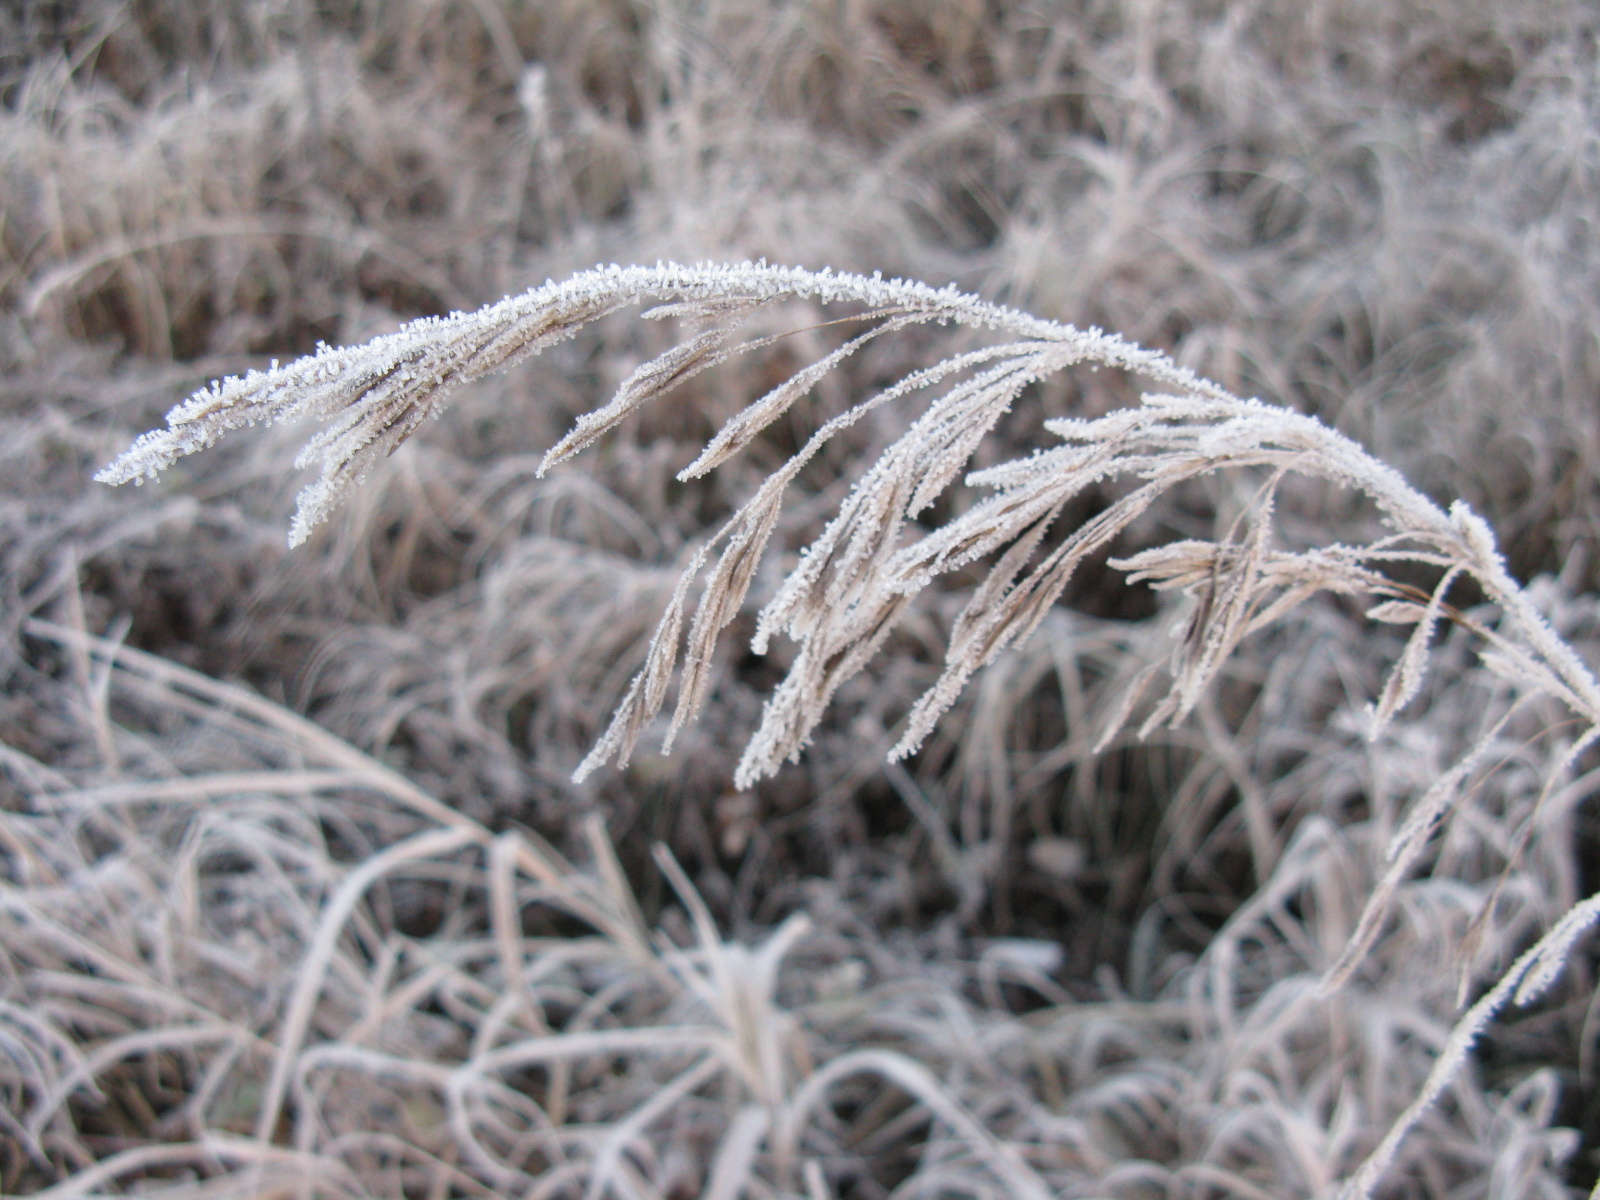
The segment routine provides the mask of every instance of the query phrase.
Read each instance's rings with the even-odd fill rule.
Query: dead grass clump
[[[1419,881],[1403,889],[1401,931],[1367,962],[1363,984],[1331,1004],[1317,997],[1317,975],[1351,927],[1370,822],[1341,833],[1323,816],[1304,819],[1261,894],[1232,917],[1194,964],[1148,996],[1070,1000],[1051,978],[1059,953],[1053,940],[996,940],[961,951],[873,934],[830,886],[812,888],[804,911],[748,944],[724,941],[688,879],[665,849],[657,857],[680,906],[651,932],[596,820],[589,825],[589,867],[575,868],[526,832],[490,833],[308,722],[245,692],[71,629],[39,622],[29,628],[37,652],[64,668],[52,698],[80,730],[58,769],[9,751],[6,1031],[10,1190],[57,1196],[101,1194],[137,1177],[142,1194],[254,1194],[264,1187],[343,1195],[629,1192],[869,1194],[906,1186],[1008,1196],[1140,1194],[1152,1186],[1323,1195],[1438,1060],[1426,1049],[1450,1011],[1450,974],[1407,970],[1406,963],[1454,961],[1474,884]],[[1504,1177],[1502,1195],[1566,1195],[1550,1173],[1572,1149],[1571,1132],[1550,1129],[1557,1085],[1541,1072],[1507,1095],[1457,1088],[1453,1106],[1431,1110],[1404,1145],[1440,1181]],[[1458,820],[1451,841],[1480,844],[1489,823]],[[72,659],[87,665],[90,692],[74,681]]]
[[[1319,595],[1358,598],[1372,621],[1411,629],[1360,726],[1375,741],[1422,691],[1438,626],[1447,620],[1472,638],[1494,701],[1475,712],[1480,721],[1391,812],[1368,814],[1368,835],[1390,830],[1384,850],[1369,842],[1367,887],[1317,904],[1360,913],[1343,938],[1307,958],[1308,978],[1292,988],[1293,958],[1245,956],[1229,932],[1304,894],[1335,826],[1303,816],[1288,845],[1217,709],[1201,719],[1211,756],[1237,789],[1257,890],[1209,941],[1189,982],[1226,1033],[1237,997],[1294,996],[1274,1020],[1281,1031],[1361,971],[1407,880],[1469,788],[1489,789],[1485,768],[1511,756],[1506,735],[1560,745],[1524,794],[1560,787],[1600,730],[1600,682],[1508,572],[1485,522],[1459,501],[1447,514],[1343,436],[1307,417],[1232,396],[1161,357],[1096,331],[1082,332],[917,284],[747,264],[735,267],[600,268],[469,314],[420,321],[366,345],[223,381],[195,394],[97,476],[106,483],[143,481],[243,425],[316,417],[323,422],[296,462],[321,465],[320,477],[302,492],[289,540],[298,544],[380,457],[391,455],[455,388],[573,336],[584,324],[648,300],[647,317],[684,319],[689,336],[632,371],[609,403],[584,416],[541,460],[539,473],[592,445],[655,397],[724,360],[763,349],[773,337],[734,341],[747,315],[793,297],[864,310],[845,318],[862,332],[731,415],[679,477],[694,480],[738,455],[837,363],[879,338],[932,322],[994,332],[993,340],[913,371],[825,423],[689,559],[609,728],[575,770],[577,782],[614,757],[625,764],[674,691],[677,705],[664,733],[665,750],[714,689],[716,646],[751,594],[791,483],[833,434],[881,407],[931,389],[922,411],[858,478],[786,574],[771,580],[755,617],[752,652],[764,657],[777,633],[794,647],[733,776],[747,788],[798,758],[839,687],[874,659],[919,594],[939,576],[982,562],[976,587],[951,624],[943,668],[895,728],[890,763],[914,755],[972,676],[1037,629],[1083,559],[1109,546],[1170,491],[1218,475],[1254,479],[1222,537],[1157,544],[1109,565],[1190,599],[1167,656],[1141,668],[1101,720],[1091,756],[1116,736],[1159,674],[1167,686],[1142,716],[1141,735],[1192,716],[1238,645]],[[969,474],[965,482],[993,494],[960,507],[943,523],[925,518],[1024,387],[1082,362],[1146,377],[1171,390],[1099,418],[1046,423],[1066,445]],[[1552,983],[1600,904],[1577,900],[1450,1031],[1424,1086],[1345,1188],[1366,1196],[1501,1006],[1536,999]],[[1305,491],[1292,475],[1361,492],[1379,518],[1368,542],[1281,549],[1277,509]],[[992,883],[976,824],[963,854],[933,812],[930,844],[969,918]],[[1118,499],[1075,529],[1054,532],[1066,502],[1098,484],[1114,485]],[[1470,580],[1488,603],[1478,617],[1447,599],[1457,580]],[[1552,735],[1550,714],[1527,729],[1521,710],[1540,701],[1566,710]],[[898,767],[902,797],[914,813],[932,807]],[[1498,918],[1499,884],[1472,935]],[[1475,964],[1460,957],[1459,996],[1471,989]],[[1008,826],[1010,814],[998,793],[985,815]],[[1343,1173],[1332,1163],[1310,1191],[1323,1192]],[[1004,852],[1006,827],[986,848]],[[1532,827],[1540,801],[1518,823]],[[1509,869],[1522,851],[1501,851]]]
[[[273,1191],[538,1194],[547,1154],[567,1156],[551,1188],[854,1195],[1029,1191],[982,1148],[989,1137],[1061,1195],[1247,1197],[1326,1194],[1351,1177],[1416,1096],[1432,1097],[1379,1186],[1400,1196],[1557,1196],[1592,1185],[1598,1137],[1592,952],[1573,942],[1564,975],[1525,1007],[1553,954],[1516,964],[1594,889],[1593,753],[1521,635],[1543,620],[1587,663],[1594,650],[1594,13],[1581,4],[1213,3],[437,3],[88,4],[0,11],[0,839],[5,895],[88,931],[67,947],[0,916],[0,1119],[40,1120],[37,1150],[6,1125],[0,1192]],[[835,430],[793,477],[740,603],[700,629],[705,703],[659,756],[671,719],[635,704],[643,754],[571,782],[649,655],[655,621],[710,533],[730,523],[826,422],[947,355],[990,353],[1002,337],[913,322],[855,348],[709,476],[677,479],[731,417],[866,331],[861,304],[786,297],[745,313],[740,337],[778,340],[710,366],[626,417],[573,468],[540,474],[538,453],[704,326],[616,312],[510,373],[468,384],[299,550],[282,549],[295,431],[273,427],[178,462],[159,486],[112,493],[87,477],[205,381],[380,335],[604,262],[760,259],[940,281],[1060,323],[1113,329],[1228,389],[1321,417],[1314,439],[1179,482],[1075,569],[1055,603],[960,689],[945,667],[987,652],[970,601],[1015,539],[963,563],[929,539],[1037,498],[1027,456],[1104,451],[1118,419],[1131,439],[1059,509],[1039,557],[1143,488],[1138,457],[1210,453],[1249,424],[1137,409],[1138,381],[1124,370],[1066,371],[1025,384],[1008,414],[967,392],[990,430],[961,469],[1000,472],[876,528],[889,555],[936,552],[865,670],[830,674],[826,604],[807,659],[782,625],[755,656],[760,608],[843,508],[870,532],[862,465],[932,445],[910,394]],[[700,1059],[659,1044],[572,1063],[571,1107],[540,1062],[480,1073],[457,1101],[439,1073],[537,1037],[525,1012],[487,1016],[488,993],[524,996],[558,1035],[586,1004],[597,1029],[726,1028],[691,977],[721,953],[746,965],[795,912],[814,930],[785,951],[764,1012],[801,1030],[770,1104],[733,1066],[670,1095],[596,1176],[604,1137]],[[1399,469],[1444,520],[1460,495],[1496,530],[1522,616],[1417,542],[1390,544],[1371,498],[1300,470],[1330,466],[1330,427]],[[591,864],[600,813],[649,935],[639,968],[552,884],[514,865],[510,924],[493,839],[535,829],[571,863]],[[822,667],[832,703],[802,695],[804,755],[744,792],[729,785],[773,691]],[[341,886],[374,855],[463,827],[355,896],[294,1053],[282,1049],[296,986]],[[901,1056],[825,1078],[786,1168],[776,1118],[826,1066],[857,1050]],[[1352,564],[1398,590],[1316,596],[1260,622],[1306,578],[1351,580]],[[954,703],[912,756],[886,766],[919,695]],[[651,854],[665,842],[722,930],[707,936]],[[123,645],[240,686],[149,682]],[[517,925],[533,980],[519,991],[485,942]],[[1176,671],[1188,717],[1138,733]],[[1167,571],[1170,592],[1129,586],[1109,558]],[[1374,739],[1363,706],[1389,697],[1397,712]],[[279,1116],[256,1137],[279,1062]],[[1095,748],[1141,679],[1128,725]],[[917,394],[946,395],[1005,356]],[[687,635],[706,576],[683,594]],[[1513,647],[1486,667],[1484,631]]]

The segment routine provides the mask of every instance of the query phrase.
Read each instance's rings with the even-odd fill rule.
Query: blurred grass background
[[[650,922],[673,904],[646,848],[665,840],[728,930],[750,939],[800,905],[875,946],[872,981],[936,974],[995,1019],[1070,1001],[1164,1013],[1273,872],[1237,814],[1248,797],[1285,847],[1318,814],[1357,842],[1469,737],[1482,703],[1465,683],[1431,692],[1405,742],[1368,748],[1347,719],[1393,653],[1334,608],[1252,645],[1197,728],[1089,759],[1090,713],[1161,646],[1158,606],[1109,571],[1089,574],[1037,643],[980,683],[908,770],[880,765],[889,730],[932,670],[947,608],[842,701],[804,764],[747,796],[729,792],[730,769],[774,668],[733,655],[710,714],[675,753],[575,787],[566,781],[637,663],[685,548],[760,477],[764,459],[691,488],[672,477],[721,418],[830,341],[820,329],[763,362],[711,372],[629,425],[582,469],[535,480],[537,456],[669,335],[620,320],[465,395],[302,552],[283,550],[293,433],[223,448],[130,497],[88,484],[92,471],[209,378],[490,300],[596,262],[750,259],[923,278],[1155,347],[1233,390],[1320,415],[1445,502],[1463,496],[1494,524],[1518,577],[1540,585],[1564,632],[1587,647],[1600,562],[1600,102],[1594,9],[1556,0],[977,3],[973,0],[357,0],[31,1],[0,8],[0,713],[6,820],[44,820],[38,796],[207,769],[291,770],[294,754],[144,698],[120,711],[111,662],[23,632],[41,617],[247,686],[372,755],[491,831],[527,827],[570,849],[587,814],[602,812]],[[1455,991],[1439,959],[1504,873],[1479,965],[1505,962],[1540,918],[1600,884],[1594,804],[1580,787],[1518,857],[1509,852],[1540,788],[1533,769],[1482,786],[1451,916],[1417,916],[1384,958],[1385,1033],[1333,1072],[1361,1099],[1358,1142],[1399,1104]],[[1066,1109],[1124,1074],[1155,1090],[1089,1139],[1106,1160],[1163,1163],[1165,1188],[1084,1159],[1106,1195],[1307,1195],[1285,1113],[1328,1136],[1348,1109],[1328,1082],[1244,1101],[1221,1034],[1192,1024],[1165,1044],[1129,1045],[1053,1083]],[[1557,1195],[1594,1182],[1600,1133],[1592,974],[1578,969],[1565,998],[1507,1028],[1419,1147],[1395,1196]],[[11,1129],[0,1192],[60,1188],[103,1156],[175,1138],[206,1064],[160,1065],[152,1052],[117,1085],[123,1110],[60,1107],[51,1141]],[[0,1003],[49,1014],[50,1034],[11,1035],[59,1066],[110,1036],[55,977],[109,969],[35,959],[12,908]],[[199,801],[150,833],[69,827],[85,873],[140,861],[151,915],[164,910],[160,838],[192,839]],[[1030,397],[1001,438],[1012,452],[1036,443],[1042,416],[1100,411],[1133,398],[1121,380],[1088,375]],[[975,965],[997,937],[1060,945],[1047,995],[981,994]],[[926,349],[910,338],[820,388],[787,437]],[[914,1178],[915,1129],[880,1135],[882,1167],[836,1173],[843,1192],[875,1197]],[[299,934],[267,929],[258,1024],[270,1026]],[[1231,1105],[1260,1115],[1262,1149],[1216,1151],[1214,1120]],[[1240,978],[1242,1012],[1300,968],[1266,952]],[[392,921],[407,936],[454,937],[434,895]],[[1367,514],[1318,494],[1301,511],[1329,537]],[[35,1112],[48,1085],[0,1065],[13,1114]],[[1229,498],[1201,495],[1165,527],[1210,529]],[[13,833],[7,888],[45,888]],[[172,968],[162,986],[215,1004],[214,983]],[[1329,866],[1328,895],[1360,896],[1365,868]],[[861,430],[825,467],[887,439],[888,426]],[[1316,903],[1296,898],[1281,920],[1314,922]],[[1228,1176],[1181,1173],[1216,1152]],[[818,473],[816,517],[840,493]],[[377,820],[364,853],[399,835]],[[329,861],[360,860],[355,835]]]

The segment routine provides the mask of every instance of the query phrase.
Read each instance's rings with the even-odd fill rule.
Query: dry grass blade
[[[1473,1046],[1500,1009],[1508,1003],[1530,1004],[1551,986],[1570,957],[1576,941],[1600,919],[1600,893],[1575,905],[1536,943],[1526,951],[1482,998],[1472,1005],[1452,1029],[1423,1088],[1340,1192],[1341,1200],[1368,1200],[1403,1140],[1454,1077],[1460,1071]]]
[[[759,300],[734,299],[659,308],[645,315],[678,315],[671,310],[688,310],[682,314],[710,327],[637,368],[621,385],[609,404],[582,417],[570,433],[547,452],[540,464],[540,473],[571,458],[622,422],[630,413],[745,347],[730,352],[725,349],[741,320],[762,305]],[[581,317],[573,323],[574,331],[587,321]]]
[[[392,846],[367,861],[347,877],[325,907],[319,928],[300,968],[278,1039],[278,1050],[257,1119],[256,1138],[269,1141],[276,1126],[289,1081],[331,959],[346,922],[365,890],[391,869],[421,859],[448,854],[482,839],[481,832],[467,827],[426,832]]]

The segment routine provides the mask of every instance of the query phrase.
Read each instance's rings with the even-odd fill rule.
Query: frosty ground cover
[[[1594,766],[1581,681],[1596,638],[1596,30],[1581,6],[777,4],[302,4],[31,7],[0,19],[1,410],[0,1193],[109,1194],[1332,1197],[1447,1064],[1460,1065],[1394,1149],[1374,1195],[1582,1196],[1595,1182],[1600,1093],[1593,946],[1576,935],[1595,887]],[[1171,356],[1173,374],[1152,389],[1148,359],[1044,372],[1011,332],[908,319],[904,297],[797,288],[744,307],[598,311],[536,359],[458,389],[436,422],[392,424],[398,442],[295,551],[286,548],[305,424],[240,430],[135,491],[89,477],[210,380],[278,366],[610,264],[747,260],[926,282]],[[923,401],[873,406],[796,466],[734,600],[694,643],[699,582],[682,593],[698,677],[661,678],[699,705],[665,757],[655,708],[604,738],[694,557],[830,419],[955,353],[994,412],[943,491],[909,494],[883,549],[915,592],[862,663],[804,658],[843,618],[783,584],[879,457],[931,446]],[[971,533],[1050,512],[1037,555],[1122,512],[1153,455],[1199,455],[1216,467],[1177,479],[1085,558],[989,661],[981,598],[1028,565]],[[1460,498],[1487,521],[1512,591],[1394,535],[1392,504],[1315,458],[1347,444],[1400,472],[1470,558],[1483,539],[1448,514]],[[1193,411],[1130,419],[1141,394],[1195,379],[1318,419],[1329,443]],[[822,684],[742,768],[770,697],[813,668]],[[831,365],[754,424],[738,415],[816,362]],[[637,738],[630,761],[572,777],[592,749]],[[584,454],[540,471],[576,422]],[[750,351],[709,364],[733,320]],[[1113,443],[1123,475],[1073,457]],[[619,420],[579,420],[635,386]]]

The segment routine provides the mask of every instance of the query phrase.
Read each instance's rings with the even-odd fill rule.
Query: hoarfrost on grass
[[[829,522],[758,614],[757,648],[779,630],[797,645],[793,664],[770,696],[734,777],[745,788],[797,759],[841,683],[869,664],[933,576],[1000,552],[953,626],[943,672],[912,709],[891,760],[914,753],[972,675],[1038,628],[1083,559],[1107,547],[1168,490],[1223,471],[1266,476],[1221,542],[1186,540],[1111,562],[1135,578],[1186,592],[1192,601],[1167,665],[1170,687],[1145,718],[1141,732],[1188,718],[1236,646],[1320,591],[1379,601],[1378,619],[1416,624],[1369,717],[1374,739],[1418,693],[1437,624],[1449,615],[1523,688],[1562,702],[1591,738],[1600,727],[1600,684],[1511,579],[1486,523],[1458,500],[1447,513],[1345,437],[1302,414],[1230,396],[1222,389],[1119,339],[1018,315],[950,289],[748,263],[736,266],[598,268],[471,313],[422,321],[353,351],[324,349],[307,360],[214,385],[168,415],[169,430],[145,435],[98,477],[111,484],[147,476],[247,422],[315,415],[332,423],[301,452],[301,466],[320,457],[323,475],[302,497],[291,540],[298,543],[380,454],[392,452],[455,387],[570,336],[589,320],[653,298],[700,330],[630,374],[609,404],[585,416],[541,461],[540,472],[588,447],[642,405],[747,346],[729,345],[739,323],[761,307],[790,297],[861,306],[860,320],[899,325],[936,321],[1029,338],[999,349],[994,367],[966,356],[967,379],[954,383],[862,472]],[[612,724],[577,770],[577,781],[613,758],[626,765],[643,731],[664,705],[680,650],[687,594],[717,542],[728,543],[701,589],[669,740],[706,700],[714,641],[743,607],[786,487],[817,441],[838,428],[828,423],[691,558]],[[1049,422],[1048,429],[1081,450],[1041,454],[973,476],[995,492],[942,529],[920,531],[911,523],[954,481],[1023,388],[1079,362],[1122,368],[1179,390],[1095,420]],[[1412,808],[1352,935],[1314,992],[1324,998],[1349,982],[1377,937],[1397,891],[1516,708],[1511,708]],[[1525,973],[1545,987],[1592,916],[1593,898],[1579,903],[1453,1030],[1424,1089],[1345,1187],[1346,1197],[1368,1196],[1404,1135],[1458,1069],[1482,1026]],[[1292,472],[1365,493],[1388,531],[1368,545],[1281,551],[1272,546],[1278,492]],[[836,1063],[872,1063],[959,1131],[970,1127],[916,1065],[857,1050]],[[778,418],[806,387],[782,385],[726,422],[710,447],[733,447]],[[1068,501],[1091,485],[1126,478],[1131,488],[1052,547],[1044,540]],[[1488,620],[1457,611],[1445,598],[1459,577],[1472,578],[1498,612]],[[1015,1194],[1047,1194],[996,1146],[996,1168]],[[663,860],[713,955],[709,921],[673,863]],[[709,1080],[709,1059],[666,1086],[661,1107]],[[284,1089],[288,1059],[280,1055],[261,1120],[270,1126]],[[1400,565],[1432,569],[1431,591],[1393,576]],[[937,367],[900,381],[891,394],[945,378]],[[595,1169],[609,1173],[619,1160],[609,1139]],[[792,1162],[792,1132],[776,1142],[779,1162]],[[973,1125],[965,1135],[986,1147],[988,1135]],[[824,372],[806,368],[799,377],[807,387]]]

